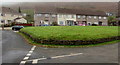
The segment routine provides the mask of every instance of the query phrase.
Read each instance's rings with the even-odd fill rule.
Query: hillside
[[[40,9],[49,7],[50,8],[65,8],[80,9],[93,9],[107,12],[117,12],[118,4],[117,2],[33,2],[29,3],[27,2],[23,2],[25,3],[21,3],[14,5],[9,6],[11,5],[8,6],[6,6],[14,9],[18,9],[19,5],[22,9],[32,9],[39,8]]]

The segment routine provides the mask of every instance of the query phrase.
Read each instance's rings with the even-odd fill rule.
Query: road
[[[22,65],[27,65],[27,63],[33,64],[44,63],[118,63],[118,43],[114,44],[100,46],[94,47],[77,48],[49,48],[33,46],[27,43],[22,36],[21,37],[18,33],[11,31],[2,31],[2,61],[3,65],[6,65],[3,63],[9,63],[7,64],[14,63],[18,63]]]

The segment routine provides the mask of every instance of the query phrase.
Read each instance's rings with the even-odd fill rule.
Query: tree
[[[108,25],[114,25],[112,26],[116,25],[116,20],[117,22],[116,17],[117,16],[109,16],[108,19]]]
[[[21,13],[21,8],[19,6],[18,12]]]

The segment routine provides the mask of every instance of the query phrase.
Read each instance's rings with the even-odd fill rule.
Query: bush
[[[92,26],[99,26],[96,24],[92,24]]]
[[[58,26],[57,22],[52,22],[52,26]]]

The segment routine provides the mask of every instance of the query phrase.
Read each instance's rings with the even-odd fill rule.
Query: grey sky
[[[120,0],[0,0],[0,2],[2,2],[2,5],[12,5],[12,4],[17,4],[17,2],[117,2],[120,1]],[[12,2],[11,4],[10,2]],[[0,3],[1,4],[1,3]]]
[[[72,1],[77,2],[116,2],[120,1],[120,0],[0,0],[0,1],[5,2],[74,2]]]

